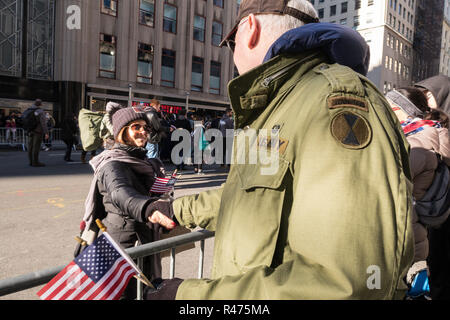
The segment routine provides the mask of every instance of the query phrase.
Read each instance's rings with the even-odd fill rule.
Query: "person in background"
[[[50,114],[49,112],[45,112],[46,122],[47,128],[49,133],[49,137],[46,139],[44,139],[44,143],[43,150],[47,151],[51,151],[50,150],[52,146],[52,130],[55,126],[56,123],[54,119]]]
[[[233,112],[231,108],[228,108],[225,113],[222,117],[219,123],[219,130],[221,131],[223,142],[223,161],[221,165],[221,167],[225,167],[226,165],[230,166],[229,156],[228,158],[227,156],[227,137],[229,138],[233,136],[230,132],[229,130],[230,130],[234,129],[234,125],[232,117],[233,116]],[[231,154],[231,150],[228,150],[230,154]]]
[[[441,111],[428,108],[426,96],[417,87],[404,87],[387,93],[386,97],[399,120],[411,148],[410,155],[410,166],[412,175],[414,206],[412,223],[414,231],[415,247],[414,263],[408,272],[407,279],[408,285],[411,287],[416,278],[429,273],[427,262],[429,251],[428,228],[438,227],[448,218],[448,212],[443,215],[428,216],[417,205],[426,195],[433,182],[438,166],[438,157],[441,157],[446,164],[450,166],[450,138],[448,128],[441,125],[449,120],[443,111],[439,120],[436,116]],[[415,288],[410,289],[411,297],[418,298],[426,298],[430,296],[430,292],[426,290],[419,291]]]
[[[421,81],[415,84],[415,86],[422,90],[426,96],[428,102],[428,106],[433,109],[439,109],[443,111],[448,114],[450,114],[450,94],[449,96],[450,88],[450,77],[443,75],[439,75]]]
[[[76,143],[76,136],[78,131],[77,129],[76,120],[76,116],[72,113],[68,113],[70,114],[67,114],[63,121],[61,125],[62,133],[62,139],[63,141],[66,145],[66,151],[64,156],[64,160],[67,162],[74,162],[71,158],[72,149],[73,147]]]
[[[34,112],[35,117],[38,119],[36,127],[32,131],[28,133],[29,138],[28,145],[28,151],[29,165],[33,167],[43,167],[46,165],[39,161],[39,154],[41,147],[42,141],[49,138],[49,133],[47,123],[47,119],[44,110],[40,108],[42,104],[42,100],[36,99],[33,105],[30,107]]]
[[[6,142],[10,142],[10,146],[11,145],[16,142],[16,133],[17,127],[15,114],[12,114],[6,121]]]
[[[174,127],[176,127],[178,131],[179,130],[186,130],[190,134],[192,131],[191,123],[186,117],[186,112],[187,111],[183,110],[177,115],[177,119],[174,123]],[[178,164],[177,167],[178,171],[184,170],[185,168],[183,150],[181,150],[180,153],[180,157],[183,159],[181,164]]]

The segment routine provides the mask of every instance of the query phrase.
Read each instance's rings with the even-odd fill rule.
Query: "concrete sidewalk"
[[[76,243],[74,237],[79,234],[79,227],[84,211],[84,202],[93,176],[91,167],[79,161],[81,152],[74,152],[72,159],[77,162],[67,163],[63,160],[64,152],[60,150],[40,153],[40,160],[47,165],[41,169],[28,166],[27,152],[1,150],[0,155],[0,227],[2,231],[0,235],[0,271],[0,280],[71,263]],[[196,175],[191,167],[182,172],[182,176],[175,189],[175,198],[204,191],[218,187],[225,182],[228,172],[218,166],[205,166],[205,175]],[[175,276],[181,278],[196,278],[198,271],[198,243],[196,248],[179,254],[176,259]],[[41,288],[35,288],[0,298],[0,300],[37,300],[36,292]],[[204,276],[208,277],[210,273],[214,239],[208,239],[205,245],[205,259]],[[163,260],[163,277],[169,277],[169,260],[166,256]],[[167,173],[172,172],[175,168],[171,165],[166,165]]]

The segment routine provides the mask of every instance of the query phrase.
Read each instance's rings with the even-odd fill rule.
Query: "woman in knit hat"
[[[427,260],[429,255],[430,245],[428,238],[428,228],[437,226],[447,219],[448,212],[431,218],[422,215],[417,204],[424,199],[432,184],[438,168],[439,162],[438,157],[442,158],[446,165],[450,165],[450,141],[448,127],[448,118],[443,111],[429,109],[427,102],[427,98],[420,89],[412,87],[405,87],[389,92],[386,97],[399,120],[407,140],[411,147],[410,156],[410,164],[413,186],[413,197],[415,201],[415,208],[412,219],[415,239],[415,250],[414,263],[408,273],[408,284],[412,283],[414,279],[421,271],[428,270]]]
[[[171,220],[173,213],[171,201],[161,199],[160,195],[152,194],[150,190],[157,177],[165,177],[164,170],[161,163],[156,160],[151,161],[147,160],[145,147],[151,130],[150,125],[144,112],[138,108],[123,108],[115,111],[111,116],[115,143],[112,149],[105,151],[90,161],[95,173],[90,192],[86,201],[86,210],[84,218],[85,229],[91,225],[96,213],[98,200],[103,203],[104,209],[107,214],[103,221],[110,235],[124,248],[133,247],[136,242],[143,244],[159,240],[161,230],[161,226],[169,230],[175,228],[175,223]],[[151,281],[161,277],[161,260],[159,254],[144,258],[143,272]],[[123,294],[123,299],[134,299],[136,295],[136,282],[133,278]]]

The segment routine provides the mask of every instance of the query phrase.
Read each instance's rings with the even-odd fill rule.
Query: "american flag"
[[[107,233],[104,233],[98,238],[46,285],[36,294],[43,300],[118,300],[132,277],[140,273],[132,260],[114,241]]]
[[[167,193],[172,191],[177,180],[177,179],[173,174],[171,178],[161,178],[157,177],[155,181],[150,190],[150,192],[155,193],[162,194]]]

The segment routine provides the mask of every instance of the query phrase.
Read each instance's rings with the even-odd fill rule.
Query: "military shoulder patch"
[[[369,145],[371,141],[372,137],[372,130],[367,120],[363,117],[355,113],[349,111],[345,111],[339,113],[335,115],[331,122],[331,134],[343,147],[351,149],[361,149]]]
[[[367,101],[361,98],[346,96],[336,96],[328,98],[328,105],[329,109],[350,108],[354,108],[368,112],[369,111],[367,103]]]

